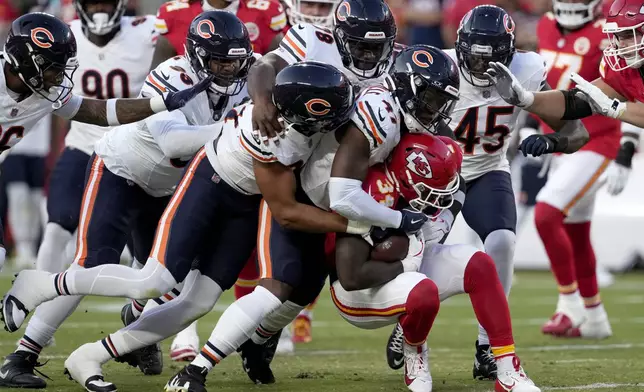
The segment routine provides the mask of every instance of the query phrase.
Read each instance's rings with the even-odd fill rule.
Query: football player
[[[483,75],[490,61],[500,61],[516,71],[521,84],[533,90],[544,88],[546,71],[543,61],[538,54],[530,52],[515,52],[514,22],[506,11],[496,6],[484,5],[473,8],[462,20],[454,49],[447,51],[448,55],[457,62],[461,76],[460,98],[455,107],[449,123],[464,154],[462,174],[466,183],[467,190],[462,212],[466,222],[478,235],[484,245],[485,251],[495,262],[504,291],[509,294],[512,281],[516,223],[516,209],[506,153],[509,144],[506,140],[514,128],[520,109],[504,103],[491,84]],[[475,377],[495,379],[496,366],[487,334],[483,328],[479,327],[473,373]],[[566,146],[562,143],[556,151],[570,153],[580,148],[588,140],[588,135],[580,122],[564,123],[560,121],[552,123],[559,132],[554,134],[567,141]],[[534,151],[533,147],[522,145],[524,153],[539,155],[544,151]],[[446,220],[444,230],[449,233],[451,222]]]
[[[204,80],[208,83],[208,90],[200,94],[180,111],[155,115],[144,121],[116,128],[105,134],[95,145],[95,152],[89,164],[86,185],[81,206],[77,248],[72,271],[117,262],[131,232],[134,239],[136,259],[146,261],[150,251],[157,223],[179,180],[189,158],[207,141],[221,130],[221,121],[227,111],[247,98],[245,83],[248,70],[254,59],[247,30],[235,15],[222,11],[208,11],[196,18],[189,31],[186,55],[171,59],[162,64],[147,77],[141,95],[146,96],[158,96],[165,90],[178,91],[187,89]],[[69,297],[55,301],[56,317],[51,317],[48,324],[38,325],[37,333],[25,340],[33,346],[35,341],[41,348],[80,301],[80,297]],[[14,318],[16,309],[10,295],[4,307],[10,331],[15,329],[24,320]],[[148,365],[157,363],[154,367],[140,366],[145,373],[157,373],[161,371],[160,362],[149,360]]]
[[[189,89],[179,92],[168,92],[150,99],[146,98],[125,100],[121,99],[95,99],[83,98],[72,93],[73,84],[72,76],[78,66],[76,41],[70,27],[53,16],[42,13],[30,13],[17,18],[12,24],[0,61],[2,65],[2,75],[0,75],[0,92],[5,98],[1,108],[0,123],[3,128],[3,133],[0,139],[0,150],[4,151],[17,143],[42,117],[52,112],[61,117],[81,122],[104,126],[123,124],[138,121],[158,112],[177,109],[208,86],[207,82],[197,84]],[[5,248],[0,246],[0,267],[5,262]]]
[[[223,130],[200,150],[187,169],[159,223],[155,242],[145,267],[134,271],[118,264],[67,272],[68,288],[62,294],[71,294],[76,291],[101,295],[143,298],[163,294],[185,279],[185,284],[179,296],[150,312],[145,312],[137,322],[101,341],[83,346],[66,360],[66,367],[74,378],[85,386],[105,387],[108,383],[101,380],[100,365],[108,360],[141,347],[141,343],[150,344],[172,335],[211,309],[223,291],[231,287],[254,247],[259,219],[268,220],[266,202],[260,208],[260,189],[270,183],[273,189],[288,200],[285,205],[275,205],[272,211],[281,224],[298,229],[366,233],[370,227],[352,224],[345,218],[296,201],[294,192],[295,176],[292,167],[307,161],[325,130],[333,130],[348,120],[354,105],[353,88],[339,70],[323,63],[304,63],[289,67],[278,75],[274,92],[276,105],[280,108],[281,121],[287,129],[287,135],[278,146],[265,147],[254,135],[251,123],[252,102],[231,109],[223,122]],[[218,349],[208,342],[195,362],[207,360],[207,365],[188,365],[168,383],[167,390],[202,390],[206,371],[245,341],[247,334]],[[278,307],[282,302],[270,297],[270,290],[261,286],[255,290],[269,299],[253,309],[253,314],[267,312],[270,306]],[[223,322],[224,329],[236,329],[237,323]],[[51,281],[55,275],[45,276],[36,270],[42,278]],[[274,196],[265,191],[264,197],[271,201]],[[200,262],[190,271],[196,258]],[[253,298],[250,294],[239,301]],[[324,108],[317,107],[321,99]],[[114,279],[121,283],[114,285]]]
[[[284,4],[289,23],[292,26],[305,23],[317,25],[329,29],[331,29],[333,25],[333,13],[336,6],[341,0],[282,0],[283,4]]]
[[[235,14],[247,27],[253,47],[254,53],[264,54],[275,48],[288,28],[286,15],[282,6],[278,0],[173,0],[162,4],[157,13],[156,30],[160,35],[152,64],[152,68],[171,57],[184,54],[185,39],[191,22],[201,12],[211,10],[223,10]]]
[[[360,237],[338,234],[336,262],[332,272],[331,297],[344,319],[359,328],[372,329],[396,323],[404,335],[402,346],[406,386],[416,392],[433,390],[426,340],[441,302],[455,294],[468,293],[478,319],[489,329],[495,361],[499,367],[496,391],[539,391],[520,366],[514,350],[509,308],[492,259],[486,254],[469,245],[442,245],[438,243],[427,243],[427,248],[419,252],[411,237],[408,257],[395,264],[369,260],[370,245]],[[452,139],[442,136],[437,137],[425,134],[405,134],[385,163],[371,167],[363,186],[376,201],[391,208],[411,207],[433,215],[451,206],[459,187],[459,173],[462,157],[459,146]]]
[[[620,121],[606,117],[595,115],[582,120],[590,135],[590,141],[580,151],[573,154],[553,157],[548,181],[538,195],[535,210],[535,224],[543,243],[559,288],[559,298],[555,313],[542,328],[542,333],[560,336],[580,336],[594,338],[604,338],[611,335],[611,328],[599,295],[596,271],[596,260],[590,237],[591,220],[596,193],[603,182],[598,180],[611,165],[619,166],[621,162],[615,162],[620,144]],[[572,84],[570,72],[576,72],[585,79],[592,80],[599,78],[599,67],[607,41],[602,31],[605,22],[601,12],[602,1],[598,0],[571,3],[559,0],[553,0],[554,12],[546,14],[538,24],[539,52],[546,61],[549,84],[561,90],[568,90]],[[620,175],[618,170],[611,177]],[[546,133],[552,133],[545,125]]]
[[[72,77],[74,84],[73,93],[81,96],[100,99],[111,98],[129,98],[138,95],[148,73],[148,67],[142,65],[151,63],[156,36],[153,32],[154,18],[149,16],[139,18],[123,16],[127,3],[123,0],[78,0],[74,2],[79,18],[70,22],[70,27],[77,40],[78,51],[83,60]],[[48,219],[38,257],[36,267],[51,272],[62,272],[73,260],[66,260],[66,248],[78,226],[85,179],[85,170],[94,151],[94,145],[110,128],[73,121],[66,139],[66,145],[53,170],[49,187],[47,206]],[[0,370],[0,385],[16,387],[45,387],[45,381],[33,374],[33,367],[42,348],[42,339],[39,331],[59,324],[67,315],[61,312],[57,301],[48,303],[38,308],[16,350]]]

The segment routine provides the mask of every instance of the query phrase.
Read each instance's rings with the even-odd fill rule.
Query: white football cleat
[[[177,334],[171,345],[170,354],[171,360],[176,361],[185,361],[190,362],[196,358],[200,350],[199,341],[199,337],[197,333],[197,321],[194,321],[192,324]]]
[[[527,375],[521,366],[519,358],[515,355],[510,355],[497,360],[497,378],[495,384],[495,392],[539,392],[541,391]]]
[[[567,336],[574,337],[578,337],[592,339],[604,339],[612,336],[612,329],[606,312],[602,304],[599,304],[598,306],[587,311],[588,317],[579,327],[573,328],[568,332]]]
[[[65,368],[65,373],[72,380],[74,380],[84,387],[87,391],[94,392],[115,392],[117,389],[115,385],[109,382],[104,381],[101,366],[101,362],[93,358],[95,342],[83,345],[70,354],[64,364]]]
[[[283,328],[276,350],[276,354],[293,354],[295,345],[293,341],[293,337],[290,326]]]
[[[420,346],[411,346],[405,342],[403,345],[404,358],[405,364],[405,372],[404,379],[408,389],[414,392],[432,392],[432,379],[429,368],[428,348],[426,343]]]
[[[33,269],[20,272],[15,279],[11,288],[5,295],[2,300],[2,311],[0,316],[4,322],[6,331],[13,332],[19,329],[31,311],[39,305],[56,297],[52,274],[46,271]]]

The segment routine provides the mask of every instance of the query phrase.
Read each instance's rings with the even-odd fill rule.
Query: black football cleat
[[[208,373],[207,369],[193,365],[187,365],[167,382],[164,388],[165,392],[207,392],[205,385],[206,377]]]
[[[150,345],[123,355],[115,359],[115,361],[128,364],[131,366],[139,368],[144,375],[158,375],[162,373],[163,367],[163,357],[160,345],[156,344]],[[121,313],[121,319],[124,325],[126,326],[136,321],[137,319],[132,312],[132,306],[131,302],[123,306]]]
[[[404,358],[403,349],[404,337],[402,328],[398,322],[390,335],[387,343],[386,354],[387,362],[390,368],[395,370],[404,367]]]
[[[280,330],[270,338],[262,345],[255,344],[250,338],[237,350],[242,358],[242,365],[244,370],[252,382],[256,384],[270,384],[275,383],[275,378],[270,366],[275,354],[282,330]]]
[[[497,376],[497,365],[493,354],[492,354],[490,345],[479,345],[478,339],[475,345],[476,351],[473,368],[473,378],[480,380],[496,380]]]
[[[34,368],[45,365],[38,362],[38,355],[24,351],[17,351],[7,356],[4,363],[0,368],[0,387],[15,388],[43,389],[47,386],[46,381],[36,375],[35,372],[48,379],[51,379]]]

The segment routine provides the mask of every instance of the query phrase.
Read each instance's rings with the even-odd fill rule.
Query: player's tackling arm
[[[405,271],[401,262],[383,262],[370,260],[370,246],[363,238],[353,235],[342,235],[338,234],[336,238],[336,269],[339,281],[343,288],[348,291],[359,290],[376,287],[388,282],[392,280]]]
[[[272,102],[272,92],[277,74],[289,64],[280,57],[273,53],[269,53],[260,59],[251,67],[248,77],[248,92],[255,105],[252,116],[252,121],[254,130],[258,130],[267,144],[268,137],[274,137],[281,133],[281,127],[277,119],[277,110]]]
[[[266,163],[254,160],[253,166],[257,184],[271,211],[272,215],[282,227],[293,230],[322,233],[329,232],[354,232],[354,226],[345,218],[339,215],[328,212],[313,206],[300,203],[295,199],[296,179],[293,169],[278,162]],[[357,230],[362,233],[368,230]]]
[[[557,134],[552,136],[557,143],[562,145],[556,147],[557,152],[562,152],[567,154],[576,152],[588,142],[590,138],[589,134],[583,123],[579,119],[573,120],[555,120],[551,118],[543,119]],[[551,91],[550,86],[546,83],[541,91],[544,92]]]

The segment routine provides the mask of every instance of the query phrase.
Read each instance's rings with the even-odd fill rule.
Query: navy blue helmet
[[[12,73],[17,76],[33,91],[51,102],[58,102],[63,100],[71,93],[73,85],[72,76],[78,66],[76,40],[68,25],[54,16],[44,13],[37,12],[24,15],[13,21],[5,44],[4,55]],[[52,88],[59,88],[58,96],[51,97]]]
[[[345,66],[360,77],[367,78],[377,77],[385,73],[392,57],[397,30],[395,21],[392,12],[384,0],[343,0],[337,7],[334,14],[334,36]]]
[[[402,50],[397,56],[393,66],[389,72],[390,78],[390,87],[394,89],[396,99],[403,112],[405,124],[411,132],[421,132],[425,131],[434,132],[434,128],[441,119],[449,123],[451,113],[458,99],[460,84],[460,80],[457,65],[443,50],[427,45],[413,45]]]
[[[203,12],[193,19],[190,25],[186,41],[186,54],[194,71],[201,80],[212,77],[213,81],[210,88],[215,94],[230,96],[238,94],[243,88],[246,82],[249,70],[254,61],[252,46],[247,29],[243,22],[235,15],[225,11],[214,10]]]
[[[515,24],[509,14],[501,8],[493,5],[482,5],[474,8],[465,15],[461,21],[457,34],[455,48],[460,69],[462,74],[468,82],[474,85],[484,87],[492,84],[482,75],[488,68],[489,62],[499,62],[507,66],[511,63],[515,50]]]
[[[342,72],[330,65],[321,62],[307,61],[287,66],[276,77],[275,85],[273,89],[273,102],[278,110],[279,116],[285,123],[286,128],[291,128],[306,136],[310,136],[315,133],[332,131],[349,121],[355,106],[355,96],[353,86]]]

